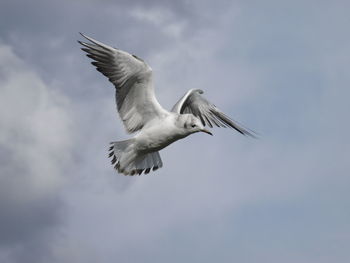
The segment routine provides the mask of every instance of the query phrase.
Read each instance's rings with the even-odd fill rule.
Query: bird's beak
[[[213,136],[213,134],[209,131],[206,129],[202,129],[201,131],[210,135]]]

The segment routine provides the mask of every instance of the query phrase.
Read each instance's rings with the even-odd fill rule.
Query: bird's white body
[[[139,133],[131,139],[127,140],[128,144],[124,151],[123,155],[120,159],[119,166],[120,164],[119,170],[124,170],[134,161],[136,157],[147,157],[149,154],[156,153],[176,141],[196,132],[202,131],[203,129],[201,124],[189,114],[185,114],[181,115],[176,113],[170,113],[162,119],[156,119],[151,122],[141,129]],[[196,123],[195,127],[191,129],[184,129],[186,121]]]
[[[171,112],[164,109],[158,102],[154,93],[152,70],[143,60],[136,56],[104,44],[81,34],[92,43],[78,42],[84,46],[83,51],[87,52],[87,56],[94,60],[93,65],[115,85],[117,109],[128,133],[139,132],[130,140],[113,142],[109,150],[112,163],[117,171],[126,175],[149,173],[151,169],[155,170],[162,167],[162,162],[158,151],[166,147],[170,144],[191,134],[198,132],[203,132],[213,135],[204,126],[230,127],[245,135],[252,135],[249,131],[238,125],[207,100],[200,95],[204,92],[200,90],[189,90],[174,106]]]
[[[160,150],[164,148],[170,144],[189,135],[189,134],[185,135],[183,129],[177,125],[176,120],[180,117],[175,113],[169,113],[169,115],[162,119],[151,122],[147,125],[134,137],[135,145],[135,150],[141,153],[145,152],[146,153]]]

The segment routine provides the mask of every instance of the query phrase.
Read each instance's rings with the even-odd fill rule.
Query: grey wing
[[[148,122],[156,118],[160,118],[168,112],[162,108],[155,97],[153,85],[152,69],[141,59],[124,51],[108,46],[83,34],[80,34],[85,38],[91,42],[89,43],[78,41],[83,46],[82,50],[86,52],[88,57],[94,60],[92,64],[113,83],[116,89],[116,97],[117,109],[127,131],[131,133],[141,129]]]
[[[194,115],[201,120],[202,124],[205,126],[207,125],[212,128],[214,125],[218,127],[229,127],[234,129],[240,133],[247,136],[255,137],[254,132],[250,131],[243,127],[226,115],[213,104],[206,100],[201,94],[205,93],[199,89],[191,89],[176,103],[172,109],[172,112],[177,112],[175,113],[182,114],[189,113]]]

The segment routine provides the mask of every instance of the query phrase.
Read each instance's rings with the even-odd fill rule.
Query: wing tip
[[[246,136],[248,136],[254,139],[260,139],[260,134],[254,131],[251,130],[247,132],[243,135]]]
[[[80,35],[86,39],[90,40],[91,42],[90,38],[91,37],[89,37],[85,34],[81,32],[79,32]]]
[[[80,45],[85,46],[85,42],[83,42],[79,40],[76,41],[80,44]]]
[[[237,124],[234,126],[229,125],[230,128],[234,129],[240,133],[245,136],[250,137],[254,139],[259,139],[259,134],[256,132],[250,129],[245,127],[241,124],[237,125]]]

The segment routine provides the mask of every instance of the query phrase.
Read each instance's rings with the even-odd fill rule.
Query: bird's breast
[[[141,152],[151,152],[158,151],[164,148],[170,144],[176,141],[185,137],[182,135],[180,130],[174,125],[170,123],[166,122],[162,122],[142,130],[136,138],[137,150]]]

